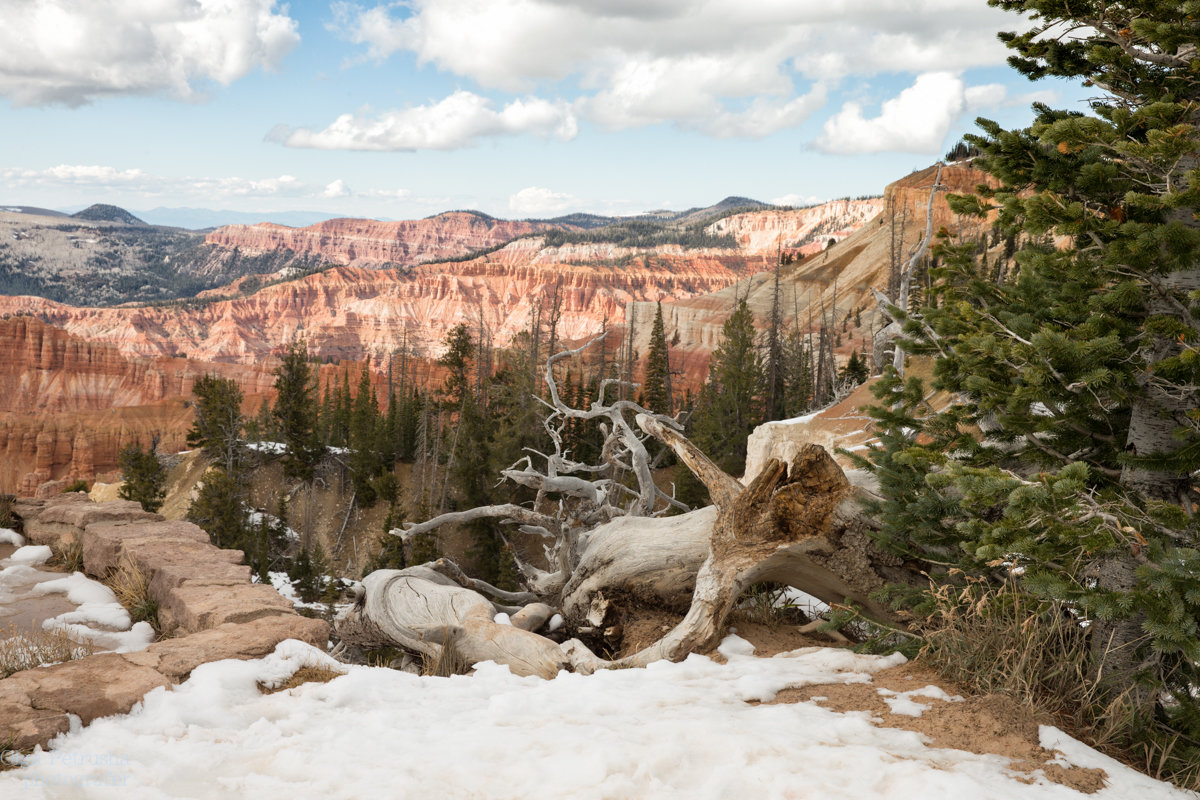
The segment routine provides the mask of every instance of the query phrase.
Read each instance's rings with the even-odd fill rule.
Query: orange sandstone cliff
[[[0,491],[50,492],[68,481],[112,474],[120,448],[132,441],[145,445],[157,433],[167,451],[180,449],[192,414],[187,400],[194,378],[209,371],[237,379],[247,396],[271,394],[274,359],[291,340],[305,337],[314,356],[327,360],[382,360],[403,346],[427,357],[439,355],[447,331],[458,323],[484,327],[494,346],[503,347],[528,326],[531,313],[558,298],[560,338],[576,341],[625,321],[628,307],[638,316],[638,336],[648,335],[647,304],[662,300],[669,324],[689,337],[678,350],[697,364],[705,363],[731,305],[732,284],[762,286],[756,275],[772,267],[781,248],[804,252],[849,237],[830,252],[849,256],[856,230],[884,206],[876,200],[840,201],[808,209],[741,214],[719,221],[715,233],[733,236],[735,249],[631,248],[597,242],[547,247],[542,236],[523,237],[475,259],[445,263],[411,263],[438,255],[440,247],[488,247],[495,240],[530,232],[529,223],[503,223],[462,212],[411,223],[336,221],[304,230],[244,225],[245,231],[271,234],[252,246],[298,248],[297,252],[354,263],[268,286],[246,296],[141,307],[84,308],[28,297],[0,296],[0,369]],[[214,232],[226,247],[252,248],[250,239],[235,239],[233,227]],[[405,225],[423,232],[396,245],[395,227]],[[834,266],[814,274],[805,261],[809,283],[824,284]],[[425,224],[464,226],[453,235]],[[406,258],[408,266],[379,268]]]
[[[901,261],[924,234],[930,191],[937,167],[929,167],[888,185],[883,198],[871,201],[877,214],[848,234],[833,232],[839,217],[833,214],[816,223],[817,229],[839,243],[783,267],[780,277],[780,303],[786,326],[798,325],[802,333],[820,328],[823,315],[841,335],[841,354],[869,347],[871,337],[882,325],[882,316],[870,289],[886,289],[894,252]],[[672,368],[682,373],[682,381],[694,386],[706,376],[710,355],[720,341],[722,327],[740,298],[745,298],[760,324],[767,324],[774,299],[773,273],[763,270],[719,291],[662,304],[667,339],[679,342],[672,347]],[[774,251],[774,240],[786,251],[792,231],[813,221],[799,216],[814,209],[789,212],[797,217],[770,213],[739,215],[718,221],[709,230],[732,233],[741,241]],[[988,176],[965,163],[946,165],[933,206],[933,233],[944,227],[951,233],[979,234],[983,229],[979,221],[960,218],[950,210],[945,198],[947,193],[971,194],[978,185],[988,181]],[[655,307],[642,301],[629,304],[626,322],[634,325],[635,347],[646,353]],[[834,201],[852,204],[863,201]],[[803,248],[789,248],[803,254]]]
[[[439,259],[460,257],[469,253],[494,247],[521,236],[550,229],[572,227],[553,223],[502,220],[471,212],[455,211],[420,220],[389,222],[361,219],[333,219],[303,228],[293,228],[270,223],[224,226],[206,235],[206,243],[224,248],[234,248],[253,253],[287,250],[300,254],[314,253],[335,264],[384,263],[405,266]]]

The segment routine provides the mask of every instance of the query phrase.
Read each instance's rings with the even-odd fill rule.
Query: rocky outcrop
[[[459,322],[477,326],[481,317],[497,346],[504,346],[527,325],[531,308],[547,303],[557,289],[562,305],[560,336],[577,339],[599,330],[603,324],[620,324],[626,303],[693,296],[722,289],[750,271],[761,268],[760,259],[729,254],[620,254],[612,260],[562,262],[524,257],[503,251],[462,263],[421,266],[406,270],[342,267],[262,289],[252,296],[189,307],[85,308],[68,306],[30,297],[0,297],[0,313],[29,313],[82,339],[109,345],[129,357],[150,358],[181,352],[202,361],[258,364],[278,355],[293,338],[303,337],[316,357],[351,360],[394,352],[405,342],[427,355],[439,355],[446,333]],[[524,240],[511,247],[524,249]]]
[[[872,333],[881,327],[881,315],[870,289],[886,288],[893,254],[907,254],[924,233],[926,208],[936,168],[914,172],[887,187],[882,200],[868,201],[883,210],[838,243],[783,267],[780,277],[780,303],[785,324],[806,333],[820,328],[823,320],[840,334],[842,357],[865,346],[869,352]],[[709,357],[721,338],[721,328],[738,301],[744,297],[759,323],[766,325],[774,300],[773,273],[764,270],[716,292],[663,304],[663,312],[667,338],[672,341],[672,367],[682,373],[682,381],[694,385],[706,376]],[[749,213],[728,232],[737,232],[748,244],[765,248],[773,256],[777,241],[795,224],[764,211],[760,219]],[[951,232],[982,233],[986,224],[956,216],[949,207],[942,192],[934,203],[933,221],[935,234],[942,227]],[[952,193],[970,193],[989,177],[965,163],[945,167],[941,183]],[[636,349],[648,353],[649,334],[655,308],[647,302],[635,302],[628,305],[626,324],[634,324]],[[838,237],[821,233],[818,242]],[[806,208],[794,214],[814,211]]]
[[[732,236],[744,254],[774,254],[779,251],[809,255],[822,251],[832,239],[840,242],[877,215],[884,209],[883,197],[857,199],[841,199],[806,208],[782,211],[754,212],[733,215],[719,220],[706,228],[706,232],[714,236],[727,235]]]
[[[83,549],[85,571],[101,579],[127,558],[150,578],[148,595],[158,606],[163,633],[173,636],[132,654],[104,653],[69,662],[16,673],[0,681],[0,740],[19,750],[43,744],[70,728],[70,714],[86,724],[100,717],[128,712],[147,692],[183,681],[199,664],[227,658],[248,659],[265,655],[284,639],[296,639],[324,648],[330,631],[326,622],[297,615],[290,604],[269,586],[250,583],[249,568],[240,564],[242,552],[212,547],[204,530],[184,521],[169,522],[126,501],[96,504],[79,494],[66,494],[44,501],[25,499],[15,505],[30,541],[60,549],[77,542]]]
[[[157,436],[164,451],[173,452],[184,448],[184,433],[190,425],[192,415],[187,400],[196,379],[209,372],[237,380],[246,395],[253,397],[272,391],[271,364],[205,363],[181,357],[146,358],[125,354],[113,344],[85,340],[28,315],[0,320],[0,463],[0,490],[26,495],[56,493],[71,482],[116,472],[118,452],[131,442],[145,448]]]
[[[550,223],[501,220],[473,212],[455,211],[420,220],[387,222],[364,219],[333,219],[303,228],[293,228],[270,223],[224,226],[206,235],[206,244],[253,253],[288,250],[301,255],[314,254],[332,263],[357,265],[386,264],[405,266],[446,258],[455,258],[500,245],[520,236],[549,229],[572,227]]]
[[[269,391],[274,379],[269,370],[252,365],[249,369],[243,366],[199,363],[184,357],[172,357],[176,349],[161,357],[138,357],[122,351],[116,343],[97,337],[85,339],[31,316],[16,316],[0,320],[0,406],[0,411],[72,412],[109,409],[120,406],[145,406],[168,398],[190,395],[193,382],[204,374],[213,373],[235,378],[248,394]],[[116,334],[118,339],[128,328]]]

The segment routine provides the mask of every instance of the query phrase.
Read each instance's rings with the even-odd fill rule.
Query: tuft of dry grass
[[[78,539],[73,539],[68,545],[61,547],[52,545],[52,558],[47,563],[47,567],[68,572],[84,571],[82,542]]]
[[[1011,582],[998,587],[969,578],[961,586],[938,586],[930,590],[935,609],[920,629],[925,642],[916,658],[974,694],[1003,694],[1041,714],[1049,715],[1076,737],[1151,776],[1191,790],[1200,789],[1200,749],[1174,735],[1156,736],[1131,699],[1134,688],[1114,697],[1097,683],[1086,631],[1064,603],[1037,601]]]
[[[114,593],[117,599],[129,612],[134,622],[147,621],[159,632],[158,605],[149,595],[149,578],[137,563],[127,556],[120,561],[116,570],[111,572],[105,582]]]
[[[449,639],[445,637],[437,655],[422,654],[422,665],[421,672],[422,676],[447,677],[455,675],[467,675],[474,666],[465,659]]]
[[[97,649],[93,644],[76,641],[60,631],[46,631],[34,628],[27,631],[21,631],[11,624],[0,632],[0,679],[20,671],[82,658],[94,653]]]
[[[303,684],[312,682],[325,683],[343,675],[343,672],[326,668],[305,666],[300,668],[287,680],[276,687],[269,687],[261,682],[257,684],[259,691],[263,694],[272,694],[298,687]]]
[[[1096,689],[1088,678],[1088,647],[1084,631],[1062,604],[1037,602],[1010,584],[997,588],[973,579],[960,586],[940,585],[931,592],[935,609],[923,626],[924,643],[918,657],[958,683],[980,694],[998,693],[1020,698],[1030,698],[1038,710],[1054,714],[1093,703],[1096,699]]]
[[[13,511],[13,507],[17,499],[15,495],[6,493],[0,493],[0,528],[15,529],[17,526],[17,517]]]

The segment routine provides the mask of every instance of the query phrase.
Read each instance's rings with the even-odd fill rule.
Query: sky
[[[405,0],[390,3],[296,0],[0,0],[0,203],[75,210],[99,201],[134,209],[187,206],[248,211],[317,210],[339,215],[403,220],[464,207],[507,218],[547,217],[579,211],[614,215],[709,205],[731,194],[789,206],[881,192],[887,183],[935,161],[983,116],[1013,128],[1029,123],[1031,101],[1085,110],[1085,90],[1059,81],[1029,82],[1005,64],[1007,52],[995,34],[1027,23],[980,0]]]

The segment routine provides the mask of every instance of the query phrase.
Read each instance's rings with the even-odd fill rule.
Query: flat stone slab
[[[15,673],[3,681],[6,690],[25,694],[32,709],[78,715],[85,725],[96,718],[128,712],[147,693],[155,688],[169,686],[171,681],[151,668],[131,663],[115,653],[104,653],[65,663]]]
[[[60,502],[45,506],[33,521],[26,521],[25,536],[34,543],[59,548],[69,546],[80,538],[84,529],[93,524],[105,522],[125,524],[141,522],[164,521],[162,516],[144,511],[137,502],[119,500],[100,504],[90,502],[85,495],[83,501]]]
[[[123,658],[133,663],[153,668],[176,683],[184,681],[197,666],[209,662],[227,659],[243,660],[262,657],[271,653],[278,644],[287,639],[297,639],[323,649],[329,637],[329,624],[323,620],[293,615],[273,615],[243,623],[226,623],[214,628],[176,639],[167,639],[152,645],[144,651],[123,654]]]
[[[81,536],[84,566],[88,573],[102,577],[119,565],[123,553],[135,554],[139,549],[139,544],[150,543],[149,547],[190,547],[194,553],[205,547],[204,554],[197,559],[214,558],[227,563],[230,557],[220,555],[221,551],[209,544],[209,537],[202,529],[190,523],[166,520],[146,522],[133,525],[122,522],[105,521],[88,525]],[[138,563],[148,573],[153,570],[146,564]]]
[[[283,597],[269,585],[257,584],[218,587],[188,582],[167,591],[159,606],[159,621],[165,633],[178,627],[190,633],[207,630],[229,622],[242,623],[277,614],[295,615],[292,602]]]
[[[11,736],[15,747],[25,750],[69,730],[71,713],[86,724],[99,717],[128,712],[148,691],[185,680],[202,663],[226,659],[250,659],[265,656],[285,639],[297,639],[323,649],[328,641],[329,623],[296,614],[291,602],[268,585],[250,583],[251,568],[243,564],[243,552],[213,547],[206,532],[189,522],[173,521],[142,511],[138,504],[126,501],[92,503],[85,494],[63,495],[36,501],[21,500],[17,505],[30,542],[61,548],[78,540],[82,548],[85,571],[101,579],[128,558],[149,577],[148,595],[158,603],[161,630],[188,634],[158,642],[143,651],[124,654],[104,653],[61,664],[23,671],[0,681],[0,744]]]

